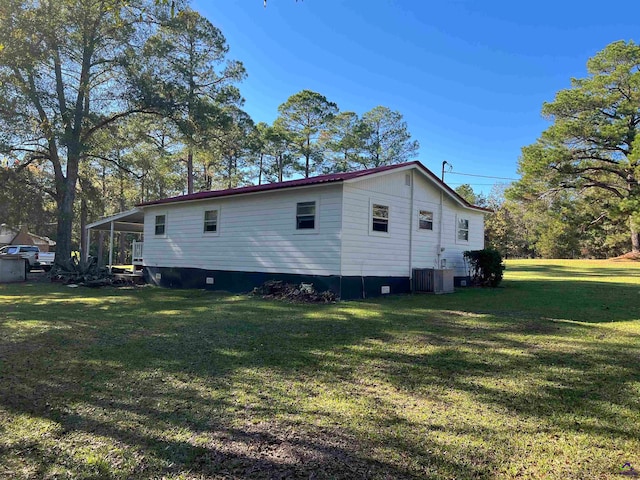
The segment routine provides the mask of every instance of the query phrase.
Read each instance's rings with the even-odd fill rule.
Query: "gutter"
[[[437,251],[437,265],[434,267],[438,269],[441,268],[441,257],[443,249],[442,250],[443,227],[443,206],[444,194],[442,190],[440,191],[439,214],[439,237]]]
[[[409,235],[409,270],[410,288],[410,292],[413,293],[413,270],[412,266],[413,256],[413,245],[414,223],[414,173],[415,169],[412,169],[410,175],[410,206],[409,213],[410,217],[409,228],[410,228]]]

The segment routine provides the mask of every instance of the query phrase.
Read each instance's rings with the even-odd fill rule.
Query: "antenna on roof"
[[[442,182],[444,182],[445,170],[445,165],[448,165],[449,167],[448,172],[451,172],[453,167],[450,163],[445,160],[445,161],[442,162],[442,169],[441,178]]]

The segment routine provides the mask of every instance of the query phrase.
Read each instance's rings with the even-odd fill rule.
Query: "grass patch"
[[[502,289],[461,289],[456,294],[401,296],[332,305],[294,305],[195,290],[131,289],[74,289],[48,284],[0,285],[0,478],[182,478],[617,478],[625,461],[640,469],[640,264],[601,261],[509,261]]]

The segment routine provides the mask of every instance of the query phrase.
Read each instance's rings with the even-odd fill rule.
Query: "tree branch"
[[[144,176],[136,173],[127,167],[126,167],[121,164],[116,160],[101,155],[93,154],[87,154],[87,157],[92,158],[99,159],[113,164],[117,166],[121,170],[126,172],[133,176],[139,180]]]
[[[589,188],[598,188],[606,190],[612,193],[621,199],[625,198],[625,194],[620,192],[619,190],[614,187],[604,183],[592,178],[585,176],[582,177],[589,182],[591,182],[580,186],[585,189]],[[577,187],[572,187],[575,188]]]
[[[136,108],[123,112],[118,113],[104,119],[86,131],[81,138],[81,141],[85,142],[97,131],[120,119],[137,113],[150,114],[160,115],[159,113],[151,109],[140,108]]]

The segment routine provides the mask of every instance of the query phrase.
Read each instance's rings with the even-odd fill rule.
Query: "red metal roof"
[[[462,198],[456,192],[443,182],[427,168],[418,161],[414,161],[404,163],[384,166],[352,172],[336,173],[301,179],[259,185],[255,185],[223,190],[205,191],[146,202],[137,205],[142,207],[147,206],[200,200],[269,191],[290,188],[332,183],[358,178],[382,172],[393,170],[410,166],[415,166],[420,169],[428,176],[448,192],[459,200],[463,205],[476,209],[486,211],[490,210],[472,205]]]

